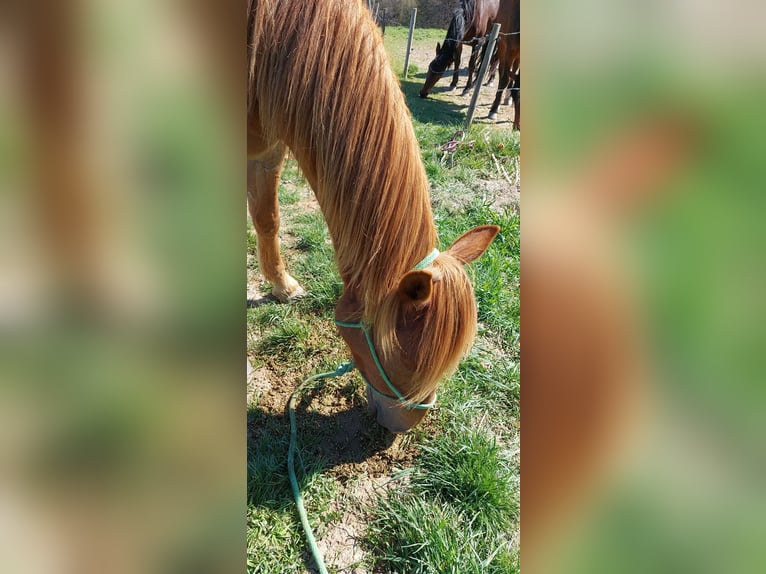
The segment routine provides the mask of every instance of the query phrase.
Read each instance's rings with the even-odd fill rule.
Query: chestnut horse
[[[513,129],[520,130],[520,79],[519,75],[520,61],[520,0],[500,0],[496,21],[501,27],[497,42],[497,49],[500,74],[500,78],[495,98],[489,113],[489,119],[495,120],[504,90],[510,86],[512,89],[511,93],[514,103],[514,114]]]
[[[498,0],[460,0],[453,10],[453,15],[443,45],[436,44],[436,57],[430,63],[424,84],[419,93],[420,97],[426,98],[433,87],[450,65],[454,63],[454,72],[450,88],[455,88],[458,82],[459,70],[463,43],[470,44],[473,48],[469,61],[467,83],[462,95],[467,93],[473,85],[473,74],[479,54],[483,54],[482,47],[486,47],[486,41],[484,37],[492,26],[498,11]]]
[[[390,66],[379,32],[362,0],[248,0],[248,206],[257,233],[259,266],[277,298],[287,301],[303,293],[298,283],[287,273],[279,252],[277,186],[286,149],[290,148],[314,192],[328,225],[344,290],[334,313],[341,334],[350,348],[355,363],[368,383],[367,397],[379,423],[393,432],[406,432],[424,417],[428,403],[434,400],[439,379],[454,369],[476,335],[476,307],[473,291],[463,266],[481,256],[500,229],[495,226],[480,226],[465,233],[444,252],[435,251],[437,239],[430,202],[428,182],[408,110],[399,84]]]

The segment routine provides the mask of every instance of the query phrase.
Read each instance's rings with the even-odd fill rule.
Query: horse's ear
[[[458,238],[446,252],[464,264],[470,263],[482,255],[500,230],[499,226],[493,225],[486,225],[476,227],[465,233]]]
[[[441,46],[440,43],[437,42],[436,47],[436,56],[438,56],[441,50]]]
[[[409,304],[422,304],[427,302],[431,297],[433,290],[433,284],[434,278],[430,270],[413,270],[406,273],[400,282],[398,289],[399,296],[402,302]]]

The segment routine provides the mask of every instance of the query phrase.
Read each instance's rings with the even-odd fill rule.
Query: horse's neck
[[[445,47],[448,45],[448,41],[458,42],[462,41],[465,30],[465,18],[461,15],[453,12],[453,17],[450,23],[444,43]]]
[[[415,147],[403,159],[401,150],[392,156],[381,160],[386,166],[386,182],[368,187],[361,193],[356,189],[349,190],[338,187],[336,178],[317,175],[317,158],[304,152],[295,155],[314,191],[326,221],[336,254],[336,260],[345,291],[353,291],[355,300],[366,317],[373,315],[383,296],[396,286],[401,277],[436,246],[437,236],[430,204],[427,182],[420,159],[419,148]],[[365,143],[351,152],[365,158],[365,148],[370,143]],[[353,197],[355,205],[346,205],[340,198]],[[399,163],[410,164],[407,169]],[[385,150],[378,150],[380,154],[386,155]]]
[[[379,289],[385,284],[391,286],[398,281],[403,273],[410,269],[436,246],[436,231],[430,206],[430,198],[425,177],[422,181],[409,182],[394,164],[386,171],[395,178],[402,174],[401,180],[390,182],[388,189],[404,190],[409,195],[404,202],[413,209],[395,209],[390,207],[391,202],[402,202],[402,198],[389,193],[383,193],[380,187],[372,186],[366,189],[362,199],[369,205],[380,208],[380,213],[392,213],[388,220],[377,225],[358,226],[355,220],[355,210],[350,207],[346,210],[337,204],[336,198],[350,196],[349,191],[336,187],[333,178],[320,179],[317,175],[316,157],[307,157],[305,153],[295,155],[315,194],[326,221],[336,254],[339,272],[344,285],[344,293],[349,295],[345,309],[350,316],[357,320],[363,315],[373,314],[384,290]],[[357,240],[350,244],[346,238],[350,228]],[[416,154],[408,160],[420,162],[420,154]],[[356,150],[362,158],[365,151],[362,146]]]
[[[437,245],[426,176],[411,120],[401,88],[390,66],[381,38],[362,5],[319,2],[311,15],[302,12],[288,16],[276,11],[273,15],[278,25],[271,32],[281,46],[290,46],[286,62],[275,70],[260,67],[256,84],[265,99],[261,104],[261,119],[290,146],[316,195],[332,237],[339,269],[345,283],[358,289],[368,308],[394,287],[402,275]],[[334,45],[321,49],[304,39],[325,37],[334,30]],[[264,42],[261,49],[265,60],[272,59],[273,42]]]

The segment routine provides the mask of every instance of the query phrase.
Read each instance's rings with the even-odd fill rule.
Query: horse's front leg
[[[474,70],[476,62],[477,46],[475,43],[472,47],[471,55],[470,55],[467,68],[467,79],[466,84],[461,95],[464,96],[469,92],[471,87],[472,87]]]
[[[513,129],[520,132],[520,70],[516,75],[514,85],[514,89],[512,93],[512,96],[514,104],[514,114]]]
[[[508,58],[507,51],[509,50],[508,41],[504,38],[499,40],[498,49],[498,56],[500,77],[495,97],[488,116],[490,120],[497,120],[498,109],[500,105],[504,90],[508,87],[513,78],[512,73],[511,66],[514,62],[508,62]]]
[[[509,86],[504,94],[503,105],[509,105],[511,99],[514,93],[519,91],[519,61],[515,59],[511,67],[511,81]],[[516,99],[514,97],[514,102]]]
[[[302,296],[305,292],[295,279],[287,273],[280,254],[278,233],[280,220],[277,190],[286,147],[281,142],[272,146],[248,162],[247,200],[249,210],[257,235],[257,249],[260,272],[272,286],[272,294],[281,301],[286,302]]]
[[[464,96],[469,93],[474,84],[474,80],[478,77],[478,72],[477,65],[479,65],[483,59],[483,55],[486,49],[486,43],[480,40],[472,46],[472,50],[468,65],[468,75],[467,82],[462,94]]]
[[[511,72],[501,61],[500,68],[500,78],[495,98],[491,107],[488,117],[491,120],[497,120],[498,109],[505,89],[509,86],[511,78]]]
[[[496,51],[491,58],[488,73],[488,79],[485,84],[485,86],[489,86],[493,85],[497,71],[498,67],[498,61]]]
[[[462,43],[458,42],[456,44],[453,61],[454,63],[454,71],[452,80],[449,89],[451,90],[455,89],[458,83],[459,79],[459,73],[460,65],[462,50]]]

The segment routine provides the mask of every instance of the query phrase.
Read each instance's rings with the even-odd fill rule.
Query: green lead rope
[[[328,574],[321,554],[318,548],[311,528],[309,524],[303,500],[294,470],[294,461],[297,437],[297,430],[295,414],[295,403],[300,393],[309,387],[309,383],[323,379],[339,377],[355,368],[353,362],[348,362],[340,365],[336,370],[311,376],[298,386],[291,396],[288,404],[291,432],[288,456],[288,473],[299,515],[310,549],[319,570],[320,574]]]

